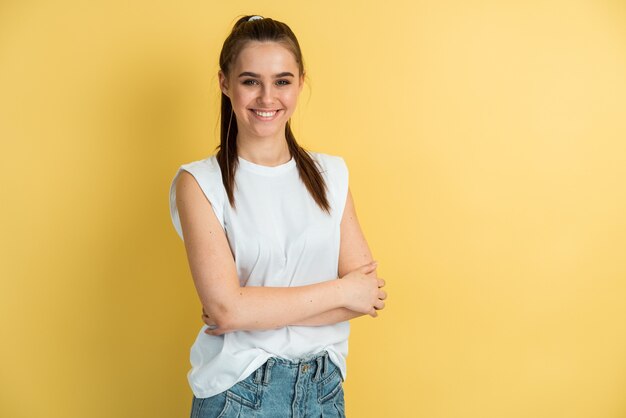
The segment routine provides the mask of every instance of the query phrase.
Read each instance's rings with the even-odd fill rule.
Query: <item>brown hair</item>
[[[269,18],[258,18],[249,20],[253,15],[240,18],[235,24],[230,34],[226,39],[221,50],[219,63],[221,71],[227,76],[232,65],[248,41],[266,41],[279,42],[292,52],[299,68],[300,75],[304,75],[304,66],[302,54],[296,36],[286,24]],[[220,143],[216,157],[221,169],[223,183],[226,190],[231,207],[235,208],[234,190],[235,186],[235,172],[238,165],[237,142],[237,123],[230,99],[222,92],[221,98],[220,133]],[[323,211],[330,213],[330,205],[326,194],[327,186],[315,162],[309,153],[297,143],[288,121],[285,128],[285,135],[289,150],[296,163],[300,178],[315,201]]]

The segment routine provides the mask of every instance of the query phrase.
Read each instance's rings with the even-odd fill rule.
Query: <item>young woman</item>
[[[216,154],[181,166],[173,179],[170,191],[170,206],[173,223],[184,242],[192,275],[203,309],[203,326],[191,349],[191,368],[188,378],[193,394],[191,417],[344,417],[343,382],[345,378],[350,319],[366,314],[376,317],[386,298],[383,280],[376,276],[376,266],[359,225],[348,184],[348,170],[342,157],[306,151],[296,143],[289,121],[294,111],[305,76],[302,54],[296,37],[286,24],[258,16],[246,16],[238,20],[223,46],[220,57],[219,81],[222,94],[221,119],[221,140]]]

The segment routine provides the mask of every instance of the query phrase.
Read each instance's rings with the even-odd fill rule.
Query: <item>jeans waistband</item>
[[[319,380],[328,373],[331,362],[327,351],[323,351],[308,357],[297,360],[291,360],[278,357],[271,357],[261,366],[254,372],[254,382],[257,383],[269,384],[271,377],[271,371],[273,367],[298,368],[304,372],[308,370],[314,370],[313,381],[317,381]]]

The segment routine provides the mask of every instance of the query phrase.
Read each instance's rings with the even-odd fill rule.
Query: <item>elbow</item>
[[[225,315],[216,320],[215,322],[218,330],[223,333],[228,332],[230,332],[238,330],[237,326],[234,322],[232,317]]]
[[[232,309],[229,309],[224,306],[220,304],[213,304],[211,309],[204,309],[209,315],[209,319],[210,323],[215,325],[220,332],[229,332],[234,331],[238,329],[237,318]]]
[[[229,291],[229,289],[224,289],[218,294],[213,294],[204,304],[205,310],[209,315],[211,324],[214,324],[221,333],[241,330],[246,329],[246,321],[244,317],[247,312],[245,305],[240,297],[243,293],[237,289],[233,291]]]

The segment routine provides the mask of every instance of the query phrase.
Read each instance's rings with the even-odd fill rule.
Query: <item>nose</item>
[[[273,94],[274,96],[272,85],[270,84],[264,84],[261,89],[260,92],[258,99],[259,103],[263,104],[264,105],[268,105],[273,103]]]

